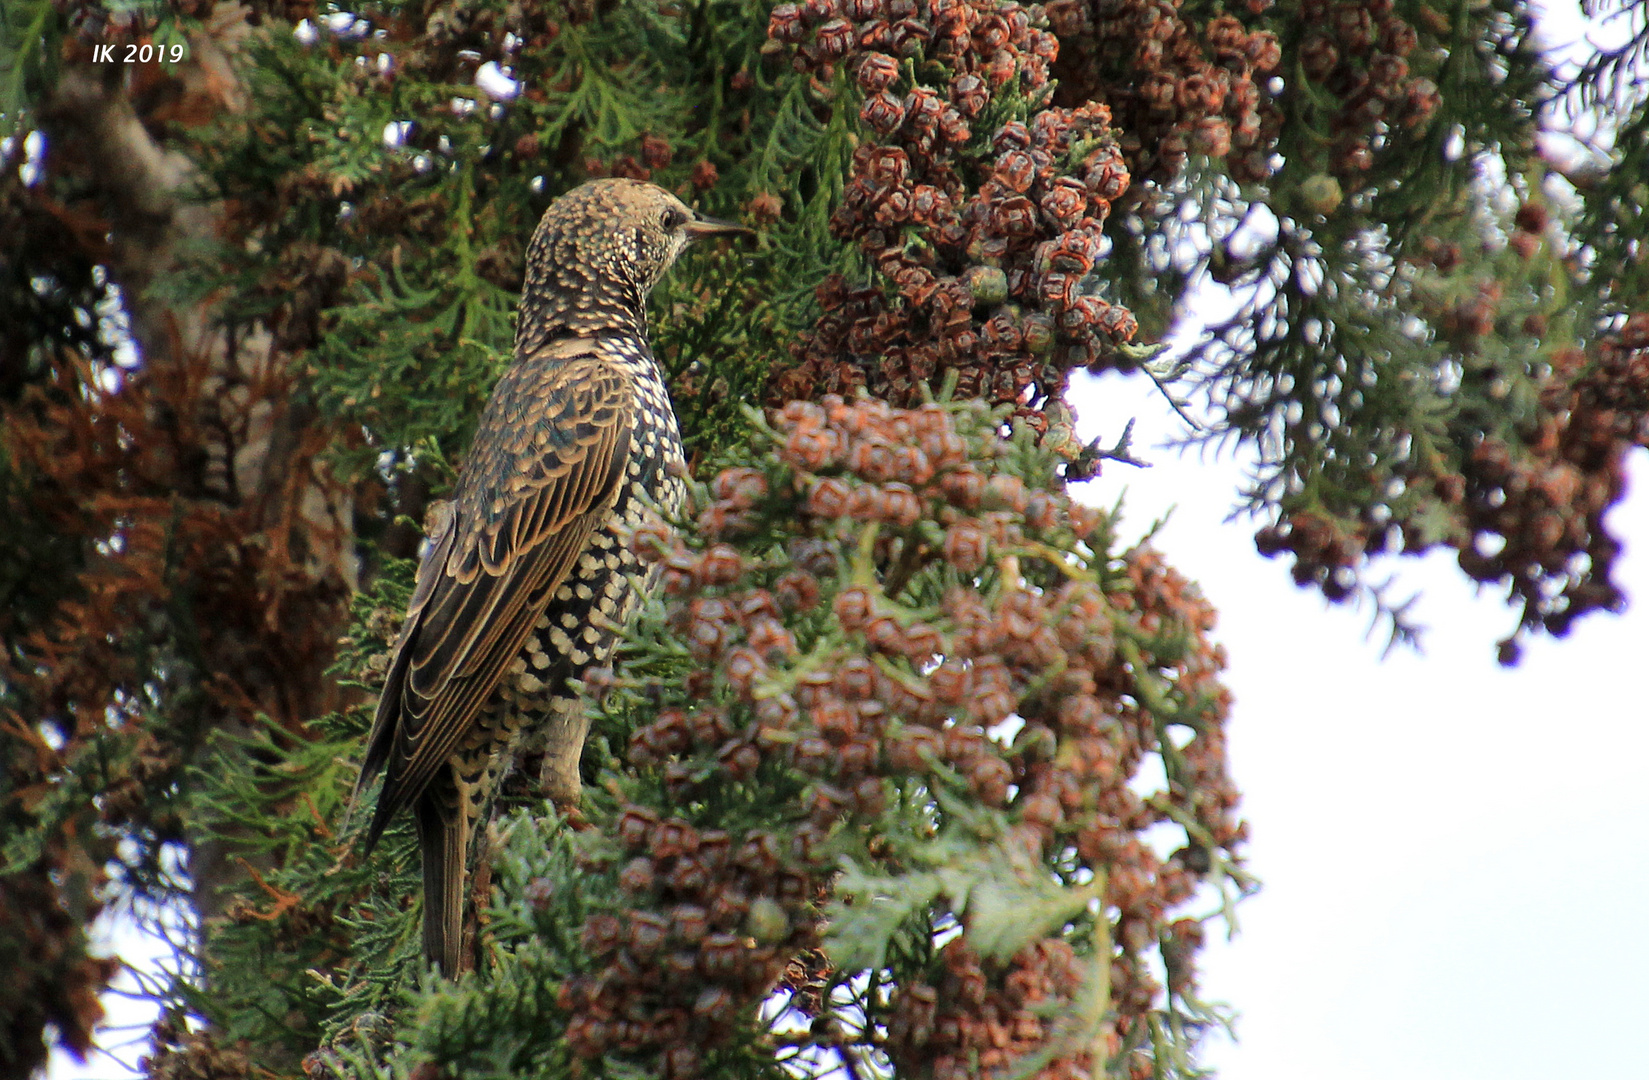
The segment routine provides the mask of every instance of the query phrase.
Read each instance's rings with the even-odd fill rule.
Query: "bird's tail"
[[[416,816],[422,863],[424,902],[423,925],[423,949],[426,960],[437,964],[446,978],[456,978],[459,972],[462,932],[461,916],[465,859],[465,816],[461,810],[449,818],[433,799],[424,798],[416,806]]]

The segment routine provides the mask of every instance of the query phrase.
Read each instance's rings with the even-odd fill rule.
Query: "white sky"
[[[1238,1010],[1237,1045],[1217,1036],[1203,1057],[1226,1080],[1547,1080],[1555,1076],[1649,1076],[1642,1050],[1649,1006],[1649,927],[1642,916],[1649,887],[1649,710],[1638,677],[1649,640],[1649,497],[1639,490],[1610,519],[1627,544],[1618,578],[1637,603],[1626,616],[1583,619],[1569,639],[1531,641],[1517,670],[1498,668],[1493,647],[1516,619],[1492,592],[1477,595],[1446,555],[1400,561],[1400,582],[1424,593],[1416,618],[1428,627],[1422,655],[1400,650],[1381,662],[1384,637],[1364,638],[1369,616],[1292,586],[1286,557],[1267,561],[1253,550],[1254,521],[1226,521],[1241,474],[1236,462],[1157,451],[1147,472],[1112,464],[1084,498],[1108,506],[1127,487],[1125,536],[1175,508],[1155,543],[1205,591],[1221,615],[1216,637],[1228,648],[1235,707],[1229,731],[1232,767],[1254,835],[1246,855],[1265,888],[1239,908],[1241,934],[1229,944],[1212,934],[1203,962],[1205,995]],[[1104,435],[1107,446],[1134,417],[1136,448],[1157,445],[1180,424],[1151,387],[1114,377],[1087,381],[1073,393],[1085,437]],[[1639,488],[1649,486],[1649,455],[1639,451],[1633,465]]]
[[[1205,997],[1230,1003],[1240,1015],[1235,1043],[1216,1035],[1202,1058],[1226,1080],[1548,1080],[1552,1077],[1649,1077],[1649,919],[1649,695],[1639,681],[1649,654],[1649,453],[1639,450],[1631,462],[1633,489],[1608,520],[1626,546],[1616,577],[1634,604],[1625,615],[1583,618],[1567,640],[1531,639],[1518,669],[1499,668],[1492,647],[1516,622],[1497,591],[1473,587],[1443,551],[1421,560],[1391,560],[1403,585],[1424,593],[1416,618],[1428,627],[1422,654],[1399,650],[1382,662],[1383,637],[1364,639],[1368,616],[1292,586],[1287,556],[1266,561],[1253,550],[1251,520],[1226,521],[1242,477],[1239,461],[1158,450],[1148,472],[1113,465],[1092,486],[1092,500],[1106,506],[1127,488],[1127,514],[1136,532],[1174,508],[1156,543],[1179,569],[1198,581],[1221,615],[1217,636],[1230,652],[1227,680],[1236,698],[1230,733],[1231,763],[1253,834],[1247,861],[1266,887],[1240,909],[1241,934],[1232,942],[1212,938],[1203,959]],[[1156,446],[1184,429],[1153,387],[1115,377],[1083,381],[1071,393],[1086,439],[1101,435],[1108,446],[1134,417],[1136,448]],[[1547,43],[1569,58],[1590,52],[1585,40],[1618,39],[1625,25],[1584,26],[1572,4],[1552,3],[1541,23]]]
[[[1516,620],[1495,591],[1476,591],[1444,554],[1395,562],[1402,586],[1424,593],[1416,618],[1428,627],[1423,654],[1399,650],[1382,662],[1383,636],[1364,638],[1369,615],[1292,586],[1286,557],[1268,562],[1253,550],[1253,521],[1226,522],[1242,477],[1238,461],[1155,450],[1180,424],[1148,382],[1112,378],[1079,381],[1072,394],[1085,437],[1112,441],[1133,417],[1136,453],[1154,463],[1146,472],[1112,464],[1084,497],[1106,507],[1126,488],[1127,535],[1174,509],[1156,542],[1217,606],[1236,704],[1229,737],[1233,767],[1253,834],[1247,860],[1265,888],[1240,908],[1241,934],[1230,943],[1213,936],[1204,954],[1204,994],[1238,1010],[1237,1044],[1216,1036],[1203,1057],[1226,1080],[1546,1080],[1552,1077],[1649,1077],[1649,920],[1649,694],[1638,681],[1649,662],[1649,475],[1649,453],[1632,462],[1636,487],[1610,520],[1627,545],[1617,577],[1634,602],[1627,615],[1587,617],[1566,641],[1531,640],[1514,671],[1496,666],[1493,647]],[[105,1055],[80,1065],[57,1053],[48,1080],[122,1079],[132,1073]],[[1545,22],[1553,43],[1578,42],[1582,32],[1571,4]],[[110,946],[137,962],[145,944],[127,926],[114,926]],[[113,999],[111,1021],[131,1023],[153,1013]]]

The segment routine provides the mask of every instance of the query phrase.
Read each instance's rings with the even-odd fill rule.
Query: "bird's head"
[[[745,227],[700,216],[664,188],[642,181],[616,178],[590,181],[562,195],[547,208],[529,245],[518,345],[526,335],[552,337],[565,333],[597,333],[607,330],[644,329],[646,297],[684,249],[697,238],[726,233],[751,233]]]

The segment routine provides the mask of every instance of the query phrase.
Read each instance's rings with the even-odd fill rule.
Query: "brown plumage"
[[[380,770],[385,779],[367,837],[368,851],[397,812],[411,806],[419,832],[424,882],[424,953],[449,976],[460,970],[463,881],[471,836],[521,736],[530,735],[546,753],[546,792],[563,806],[578,798],[578,760],[588,726],[566,681],[607,658],[640,598],[628,581],[643,570],[621,539],[644,511],[637,492],[672,510],[682,502],[681,447],[675,416],[647,338],[645,302],[653,286],[692,238],[740,228],[700,217],[655,185],[625,179],[589,182],[559,198],[544,214],[529,247],[513,362],[493,390],[452,499],[451,512],[421,564],[406,623],[392,657],[355,793],[356,800]]]

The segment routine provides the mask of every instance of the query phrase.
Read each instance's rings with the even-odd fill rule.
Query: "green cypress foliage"
[[[0,1072],[37,1065],[46,1028],[85,1048],[112,965],[89,954],[84,929],[107,899],[190,910],[198,920],[156,1030],[153,1076],[794,1075],[850,1062],[859,1075],[1194,1076],[1197,1036],[1221,1017],[1195,990],[1202,921],[1248,888],[1220,727],[1226,708],[1207,604],[1148,548],[1122,548],[1112,518],[1072,506],[1063,486],[1127,451],[1080,445],[1061,397],[1075,371],[1137,373],[1211,416],[1188,440],[1247,444],[1260,464],[1242,499],[1263,520],[1255,541],[1331,599],[1370,598],[1404,639],[1403,611],[1369,583],[1381,558],[1444,546],[1521,611],[1517,640],[1620,605],[1605,514],[1621,495],[1627,453],[1649,441],[1649,318],[1641,263],[1645,108],[1626,84],[1643,37],[1566,77],[1541,56],[1522,0],[1254,0],[1238,5],[1107,0],[808,0],[368,3],[23,0],[0,7],[0,631],[0,967]],[[589,673],[588,800],[571,823],[512,788],[486,842],[474,930],[483,964],[456,983],[434,981],[416,962],[416,857],[403,827],[363,861],[343,825],[343,801],[408,591],[425,518],[454,479],[480,407],[508,356],[526,237],[552,197],[593,174],[645,177],[763,233],[758,248],[696,252],[654,293],[653,326],[700,488],[688,518],[638,538],[667,581],[610,671]],[[1618,100],[1612,150],[1589,161],[1558,160],[1548,135],[1574,110]],[[1153,357],[1176,319],[1195,323],[1210,280],[1238,302],[1171,364]]]

